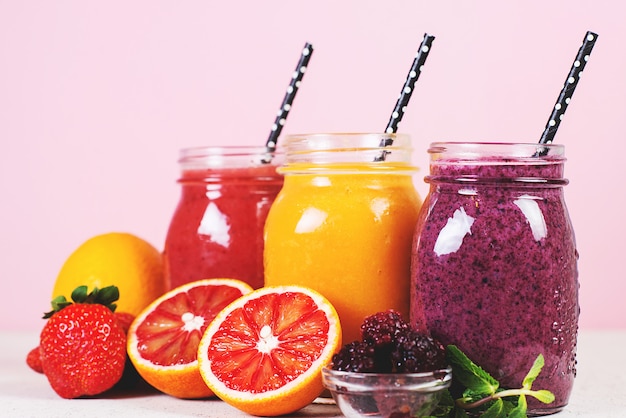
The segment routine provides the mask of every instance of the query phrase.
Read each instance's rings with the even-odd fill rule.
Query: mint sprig
[[[527,396],[531,396],[546,404],[553,402],[555,398],[549,390],[533,390],[532,385],[544,366],[544,358],[542,354],[538,355],[529,371],[523,380],[520,388],[515,389],[501,388],[499,382],[483,369],[470,360],[456,345],[448,345],[446,350],[447,356],[453,370],[453,379],[464,388],[461,398],[455,399],[450,396],[445,396],[437,409],[433,414],[432,418],[465,418],[470,416],[479,416],[483,418],[527,418]]]

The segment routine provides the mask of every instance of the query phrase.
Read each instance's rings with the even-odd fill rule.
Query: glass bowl
[[[429,415],[438,404],[444,392],[451,384],[452,374],[451,368],[423,373],[392,373],[386,374],[337,371],[326,367],[322,371],[323,384],[331,393],[333,398],[343,414],[348,418],[369,417],[421,417]]]

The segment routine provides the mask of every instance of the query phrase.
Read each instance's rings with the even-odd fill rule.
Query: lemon
[[[112,285],[118,286],[120,297],[117,303],[117,312],[129,312],[134,315],[138,314],[155,299],[165,293],[166,289],[162,256],[156,248],[146,241],[134,235],[127,233],[113,232],[95,236],[89,239],[79,246],[68,258],[63,265],[57,277],[52,294],[52,298],[62,295],[69,299],[73,290],[80,285],[85,285],[91,289],[95,287],[101,288]]]

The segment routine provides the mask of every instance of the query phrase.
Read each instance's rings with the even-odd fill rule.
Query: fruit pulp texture
[[[356,165],[352,174],[286,174],[284,187],[275,202],[268,216],[265,233],[265,285],[300,285],[314,289],[326,297],[337,310],[342,326],[344,343],[360,339],[360,325],[367,315],[393,308],[408,318],[409,300],[411,243],[421,203],[409,174],[382,174],[370,172],[364,164],[361,173]]]
[[[515,166],[500,163],[493,165],[431,167],[431,174],[449,179],[463,175],[475,175],[479,178],[489,177],[493,184],[467,184],[442,183],[432,184],[419,219],[413,248],[411,318],[412,323],[422,329],[427,329],[445,344],[455,344],[475,362],[497,379],[503,387],[518,388],[539,353],[545,357],[545,366],[533,385],[533,389],[548,389],[556,395],[555,403],[546,406],[529,397],[529,411],[536,413],[556,412],[567,404],[575,375],[575,356],[579,310],[577,260],[574,235],[565,204],[562,187],[524,186],[507,183],[506,179],[525,177],[561,178],[562,164],[542,166]]]
[[[233,287],[216,285],[195,287],[179,293],[163,301],[151,312],[144,319],[136,329],[139,351],[142,357],[157,365],[168,366],[189,364],[196,361],[199,342],[206,328],[219,312],[236,299],[243,295],[241,290]]]
[[[307,371],[320,356],[328,342],[328,335],[330,327],[326,314],[320,309],[309,296],[292,292],[279,294],[269,294],[247,302],[244,306],[230,313],[213,336],[208,349],[213,371],[218,379],[224,383],[229,389],[246,391],[252,393],[262,393],[281,388]]]
[[[171,288],[196,280],[211,278],[230,278],[242,280],[254,288],[263,287],[263,230],[268,211],[283,183],[282,176],[276,173],[276,167],[270,164],[253,167],[194,170],[183,171],[181,178],[182,192],[180,200],[170,224],[165,243],[165,272]]]

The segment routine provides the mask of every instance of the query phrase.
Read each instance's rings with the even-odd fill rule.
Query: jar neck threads
[[[285,158],[285,165],[278,170],[286,174],[309,174],[316,171],[327,173],[376,173],[411,174],[417,169],[411,163],[411,156],[412,150],[410,136],[401,134],[367,133],[334,133],[324,134],[289,135],[284,142]],[[385,154],[385,159],[380,161],[381,152]],[[390,144],[381,148],[381,143]]]
[[[205,147],[187,148],[180,151],[179,165],[181,169],[181,176],[177,182],[186,185],[203,185],[209,183],[220,183],[227,182],[233,184],[240,184],[244,186],[260,182],[273,183],[282,183],[282,176],[277,173],[277,167],[284,162],[284,154],[280,151],[270,152],[264,147],[230,146],[228,147]]]
[[[180,151],[178,163],[182,171],[189,170],[215,169],[226,168],[246,168],[267,165],[278,166],[284,162],[284,153],[280,150],[270,152],[264,147],[242,146],[226,146],[222,147],[201,147],[185,148]]]
[[[431,144],[428,151],[430,155],[430,175],[426,176],[425,181],[432,184],[450,183],[461,184],[474,184],[499,186],[508,185],[518,185],[542,187],[558,187],[568,184],[568,180],[563,177],[565,158],[563,145],[546,145],[511,143],[480,143],[440,142]],[[540,156],[535,153],[540,147],[543,151]]]

